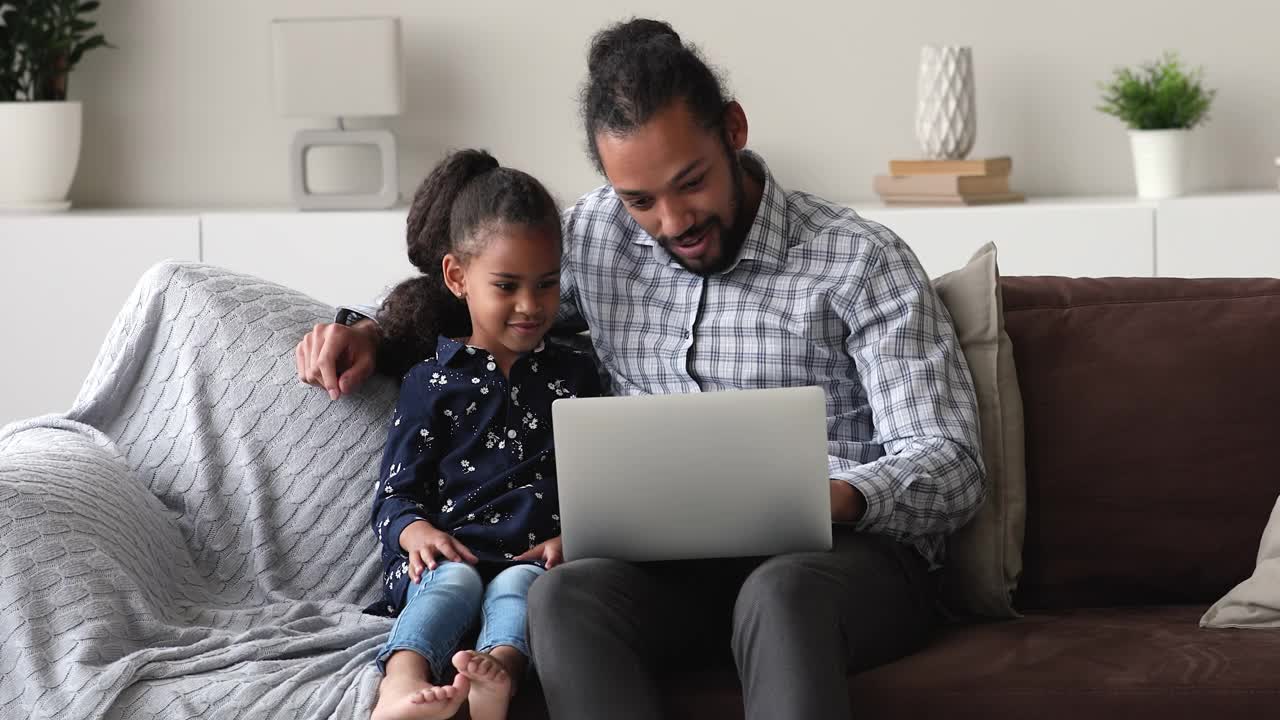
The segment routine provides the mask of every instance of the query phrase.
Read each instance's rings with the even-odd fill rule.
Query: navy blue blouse
[[[397,407],[393,414],[374,499],[372,526],[382,546],[385,608],[371,608],[395,615],[403,606],[410,581],[407,556],[398,543],[404,527],[421,518],[454,536],[483,562],[507,564],[515,556],[560,533],[550,406],[554,399],[600,395],[600,383],[594,364],[587,354],[546,342],[517,359],[506,378],[488,352],[441,336],[436,355],[414,366],[404,377]]]

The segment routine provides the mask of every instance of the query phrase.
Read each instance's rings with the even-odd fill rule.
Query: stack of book
[[[948,206],[1019,202],[1025,199],[1022,194],[1011,191],[1009,184],[1012,163],[1009,157],[961,160],[894,160],[890,162],[890,175],[876,175],[873,184],[874,190],[887,205]]]

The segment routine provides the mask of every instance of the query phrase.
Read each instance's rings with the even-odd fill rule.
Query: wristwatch
[[[356,311],[348,308],[339,308],[336,314],[335,321],[338,324],[349,326],[353,325],[361,320],[367,319],[367,316],[362,313]]]

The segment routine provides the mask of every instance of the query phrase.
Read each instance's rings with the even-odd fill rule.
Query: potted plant
[[[1175,196],[1184,192],[1187,139],[1191,130],[1208,119],[1208,111],[1216,91],[1203,88],[1201,81],[1202,69],[1186,71],[1175,53],[1167,53],[1159,60],[1143,64],[1136,69],[1117,68],[1110,83],[1102,83],[1103,102],[1097,109],[1120,119],[1128,125],[1138,193],[1141,198],[1158,198]]]
[[[68,206],[66,200],[78,163],[81,138],[81,103],[66,100],[69,75],[88,50],[107,45],[103,35],[91,34],[96,24],[85,17],[99,7],[100,2],[76,0],[0,0],[0,158],[0,209],[61,209]]]

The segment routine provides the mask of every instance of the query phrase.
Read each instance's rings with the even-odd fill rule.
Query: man
[[[589,78],[581,99],[589,150],[609,184],[585,196],[566,213],[560,327],[571,332],[586,327],[615,394],[672,393],[818,384],[827,396],[834,549],[829,553],[801,553],[760,560],[635,564],[603,559],[570,562],[534,583],[529,600],[530,640],[553,718],[663,718],[657,677],[729,644],[742,681],[748,719],[851,717],[845,675],[907,655],[925,644],[936,626],[934,570],[941,564],[945,536],[972,518],[985,493],[974,388],[949,317],[912,252],[888,229],[811,195],[783,191],[760,158],[747,150],[747,117],[702,60],[666,23],[633,19],[597,34],[589,53]],[[299,374],[336,396],[352,391],[370,371],[379,339],[376,325],[366,318],[353,326],[319,325],[298,347]]]

